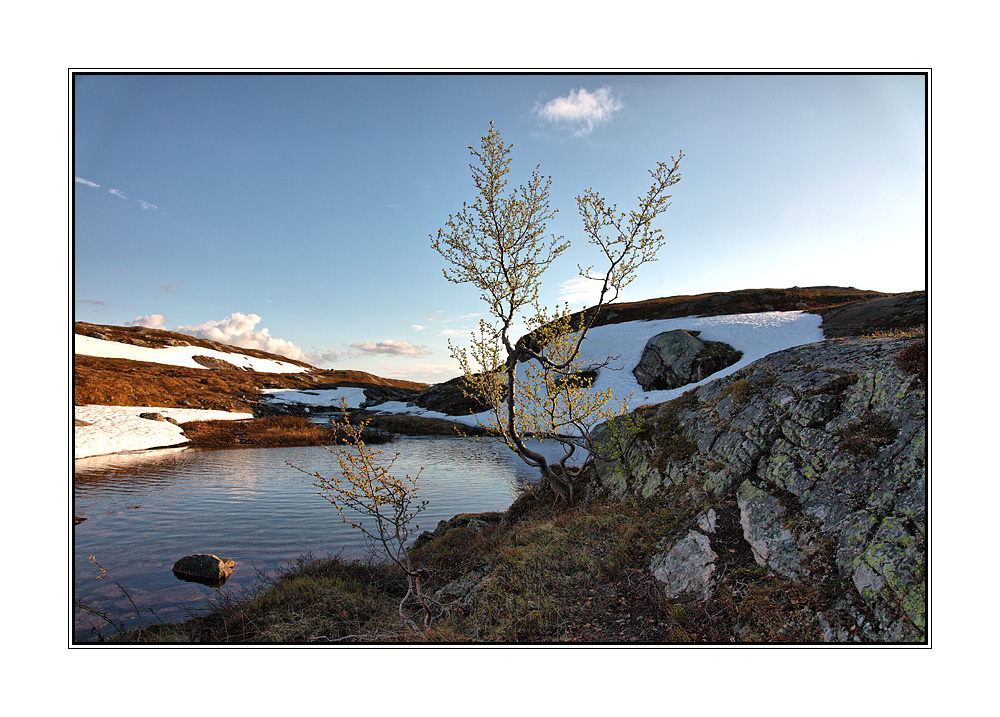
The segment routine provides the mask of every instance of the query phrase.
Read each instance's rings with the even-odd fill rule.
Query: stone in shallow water
[[[191,582],[196,582],[213,587],[219,587],[224,584],[232,572],[236,561],[229,559],[223,559],[211,554],[194,554],[182,558],[175,563],[172,569],[175,576],[179,579]]]

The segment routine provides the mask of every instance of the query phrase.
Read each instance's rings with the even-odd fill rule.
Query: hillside
[[[881,292],[839,287],[794,287],[783,289],[750,289],[725,292],[712,292],[696,295],[683,295],[632,302],[615,303],[603,310],[594,325],[602,325],[632,321],[677,318],[688,316],[711,316],[772,311],[802,311],[818,313],[843,305],[894,296]],[[589,316],[592,310],[585,310],[573,316]]]
[[[615,357],[593,384],[628,396],[637,431],[621,432],[620,454],[583,473],[568,504],[558,503],[547,488],[525,491],[505,513],[462,514],[417,537],[410,557],[428,572],[425,593],[450,606],[425,633],[407,631],[397,618],[405,583],[391,565],[369,566],[337,560],[304,561],[273,584],[265,598],[234,602],[186,623],[153,627],[138,637],[144,640],[224,642],[275,640],[294,642],[472,642],[723,643],[928,643],[930,620],[928,517],[929,512],[927,301],[925,292],[892,294],[820,287],[815,289],[755,290],[616,305],[592,330],[582,351],[585,359]],[[290,413],[345,398],[360,407],[362,394],[315,372],[270,374],[232,369],[186,369],[105,359],[102,367],[132,377],[124,384],[141,389],[141,371],[156,371],[161,385],[168,375],[193,392],[214,390],[219,398],[253,402],[265,390]],[[734,351],[731,363],[704,376],[694,371],[679,385],[641,385],[640,364],[665,347],[652,339],[679,333],[702,344],[724,343]],[[380,387],[387,399],[373,408],[396,420],[402,412],[411,420],[447,417],[449,394],[461,394],[455,380],[426,389],[360,381],[355,386]],[[475,423],[467,402],[453,420]],[[238,398],[222,389],[248,391]]]
[[[416,391],[427,388],[427,384],[383,378],[359,371],[322,370],[300,361],[254,349],[246,349],[166,331],[139,327],[119,327],[78,322],[74,324],[74,334],[101,341],[111,341],[142,349],[173,348],[190,346],[234,356],[231,363],[216,359],[194,356],[203,368],[196,368],[122,358],[108,358],[77,353],[74,357],[74,401],[79,405],[151,406],[250,412],[259,412],[262,392],[268,389],[314,390],[341,387],[383,387]],[[282,373],[245,370],[237,365],[241,356],[290,365],[296,372]]]

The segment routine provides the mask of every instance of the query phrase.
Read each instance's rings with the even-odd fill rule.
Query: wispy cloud
[[[76,299],[76,303],[81,303],[88,304],[96,306],[107,306],[106,302],[98,300],[82,299]]]
[[[166,323],[166,320],[164,316],[160,314],[153,314],[155,315],[139,316],[134,317],[132,321],[126,323],[125,326],[139,326],[154,329],[163,329]]]
[[[624,107],[623,103],[615,96],[610,87],[606,86],[591,92],[584,88],[570,91],[568,95],[553,99],[543,104],[536,104],[535,113],[540,119],[555,126],[572,131],[575,136],[583,136],[589,134],[598,126],[606,122]]]
[[[604,276],[597,274],[589,274],[585,276],[577,276],[563,282],[559,286],[559,301],[568,303],[573,306],[595,306],[600,298],[600,292]],[[624,293],[619,293],[615,298],[613,287],[605,300],[616,298],[620,300],[627,298]]]
[[[430,353],[426,346],[412,344],[405,340],[401,341],[386,340],[378,342],[367,341],[350,344],[351,346],[366,354],[377,354],[399,356],[424,356]]]
[[[100,185],[91,181],[78,176],[74,177],[76,183],[79,183],[87,186],[96,188],[100,187]]]
[[[176,283],[169,283],[171,284],[161,285],[161,289],[165,292],[169,294],[176,294],[179,287],[180,289],[180,284]]]
[[[346,354],[344,352],[336,350],[328,350],[319,352],[316,351],[303,353],[301,359],[307,363],[318,368],[324,368],[326,369],[333,368],[336,362],[340,361]]]
[[[108,189],[108,193],[128,201],[134,201],[139,203],[143,210],[159,209],[159,207],[147,201],[140,199],[133,200],[128,198],[122,190],[116,188]],[[78,177],[76,181],[81,181]],[[98,184],[93,186],[99,186]]]

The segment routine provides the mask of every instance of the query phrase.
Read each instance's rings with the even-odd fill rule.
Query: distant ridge
[[[795,287],[782,289],[764,288],[675,296],[632,302],[615,303],[605,307],[595,325],[604,325],[639,320],[651,320],[677,318],[688,316],[710,316],[771,311],[787,311],[802,310],[820,314],[819,310],[855,302],[892,296],[883,292],[831,286]],[[589,315],[593,309],[587,309],[574,316]]]

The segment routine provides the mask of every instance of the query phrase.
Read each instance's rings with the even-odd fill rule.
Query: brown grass
[[[79,404],[174,407],[240,411],[252,411],[258,402],[261,388],[283,388],[297,390],[313,390],[343,386],[388,386],[418,390],[426,388],[427,384],[382,378],[358,371],[318,370],[312,372],[284,374],[260,373],[238,369],[218,370],[188,368],[122,359],[113,359],[76,355],[74,361],[74,401]]]
[[[896,357],[896,362],[902,370],[909,374],[916,375],[922,382],[926,383],[928,362],[927,345],[926,340],[922,340],[909,345],[898,353]]]
[[[187,422],[181,425],[192,446],[212,447],[261,446],[277,447],[282,446],[327,445],[336,442],[336,433],[331,429],[312,423],[303,417],[293,416],[270,416],[245,421],[219,420]]]
[[[276,360],[286,363],[311,368],[307,363],[257,349],[247,349],[174,332],[143,327],[127,327],[93,324],[85,322],[74,322],[74,333],[89,336],[103,340],[119,342],[143,347],[160,348],[167,346],[195,346],[227,353],[236,353],[261,358]]]
[[[197,421],[180,424],[192,446],[219,448],[234,447],[283,447],[313,445],[331,445],[342,441],[341,433],[333,425],[325,426],[314,423],[302,416],[269,416],[242,421],[226,420]],[[375,429],[363,429],[363,440],[367,443],[379,443],[389,441],[391,436],[383,431]]]

